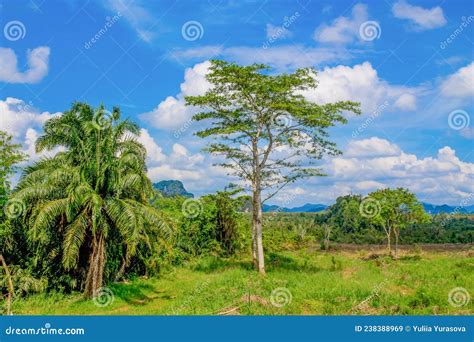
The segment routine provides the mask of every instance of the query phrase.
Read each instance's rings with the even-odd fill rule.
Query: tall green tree
[[[86,297],[94,296],[103,283],[107,243],[109,237],[118,235],[124,251],[123,263],[127,264],[136,253],[140,244],[150,245],[152,237],[168,238],[170,232],[162,220],[161,214],[147,203],[152,193],[151,181],[147,178],[145,164],[146,150],[136,139],[140,129],[137,125],[127,120],[121,120],[119,108],[115,108],[111,114],[102,107],[95,110],[86,104],[76,102],[70,110],[47,121],[44,126],[44,134],[38,138],[35,149],[39,152],[60,147],[64,150],[51,158],[44,158],[26,169],[15,192],[15,199],[25,202],[27,209],[24,219],[28,221],[30,239],[36,242],[38,249],[47,246],[52,237],[62,236],[61,254],[63,267],[68,271],[77,268],[82,260],[86,260],[86,273],[84,281],[84,293]]]
[[[398,258],[398,245],[400,234],[400,230],[406,228],[409,224],[422,223],[428,222],[430,217],[425,212],[422,204],[417,200],[416,196],[407,189],[403,188],[389,189],[388,188],[375,191],[369,194],[368,198],[375,200],[376,205],[375,214],[370,220],[376,224],[382,227],[386,234],[387,238],[387,245],[388,253],[392,254],[391,245],[392,233],[395,238],[395,258]]]
[[[196,134],[203,138],[213,138],[207,149],[211,153],[219,155],[226,159],[219,165],[229,169],[230,173],[245,181],[252,191],[252,244],[254,265],[261,273],[265,273],[263,244],[262,239],[262,204],[274,196],[285,186],[301,178],[324,175],[320,169],[313,166],[312,161],[319,159],[325,154],[334,155],[340,153],[333,142],[328,139],[328,128],[338,123],[346,123],[346,119],[342,114],[343,110],[360,114],[359,103],[348,101],[320,105],[309,101],[302,95],[303,91],[311,90],[317,88],[316,72],[313,68],[299,69],[290,74],[272,74],[268,66],[260,64],[244,66],[213,59],[207,79],[212,86],[203,96],[186,96],[187,105],[200,107],[203,111],[193,116],[196,121],[208,120],[210,125]]]
[[[11,191],[11,186],[10,179],[11,177],[17,169],[17,164],[25,160],[26,156],[21,150],[21,145],[13,143],[13,137],[4,131],[0,131],[0,255],[4,254],[7,250],[11,251],[15,249],[16,244],[10,219],[16,214],[17,208],[15,203],[9,202],[9,198]]]

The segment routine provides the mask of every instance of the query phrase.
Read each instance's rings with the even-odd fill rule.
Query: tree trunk
[[[7,316],[12,314],[11,309],[11,304],[14,294],[14,289],[12,279],[8,267],[4,258],[0,253],[0,261],[4,269],[6,280],[7,278],[7,283],[8,291],[6,303],[6,312]]]
[[[84,294],[86,298],[91,298],[95,296],[102,285],[103,279],[103,274],[105,263],[105,240],[102,234],[93,236],[92,247],[92,253],[89,259],[89,266],[88,273],[86,278],[85,289]]]
[[[254,187],[253,196],[253,212],[252,229],[255,235],[254,258],[256,255],[257,263],[257,268],[260,274],[265,274],[264,256],[263,243],[263,231],[262,224],[263,216],[262,211],[261,196],[261,192],[259,184]]]
[[[399,233],[396,228],[395,230],[394,228],[395,240],[395,259],[398,259],[398,245],[399,237]]]
[[[386,234],[387,238],[387,245],[388,255],[390,255],[392,254],[391,249],[391,237],[392,229],[390,225],[387,229],[384,224],[383,227],[383,228]]]
[[[254,223],[256,215],[253,215],[252,228],[252,251],[253,265],[256,270],[258,270],[257,250],[257,243],[256,228],[256,224]]]
[[[387,233],[387,245],[388,255],[392,255],[391,246],[391,234],[389,233]]]
[[[329,225],[325,225],[325,231],[324,229],[325,234],[324,241],[324,246],[325,250],[327,250],[329,249],[330,237],[331,231],[331,227]]]

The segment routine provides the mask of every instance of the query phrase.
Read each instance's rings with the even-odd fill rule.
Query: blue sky
[[[348,125],[331,129],[331,135],[345,153],[340,157],[322,159],[320,164],[329,176],[294,183],[273,202],[293,207],[307,202],[330,203],[338,196],[352,192],[366,193],[381,187],[402,186],[410,188],[424,201],[457,205],[473,199],[474,186],[473,121],[474,71],[473,56],[474,10],[472,1],[306,1],[150,1],[138,0],[70,1],[20,0],[16,1],[0,1],[0,129],[9,131],[34,160],[41,157],[34,153],[33,145],[45,120],[68,109],[73,101],[84,101],[93,105],[120,106],[124,115],[133,119],[143,128],[140,139],[147,148],[149,173],[152,180],[181,179],[189,190],[199,195],[219,189],[232,181],[221,168],[211,166],[215,159],[200,150],[206,143],[192,134],[200,125],[189,121],[194,111],[183,104],[183,96],[203,93],[209,86],[205,79],[209,58],[220,58],[246,64],[257,62],[272,65],[275,72],[290,72],[299,67],[314,66],[318,71],[319,88],[304,95],[309,99],[322,103],[344,100],[361,101],[363,116],[349,119]]]

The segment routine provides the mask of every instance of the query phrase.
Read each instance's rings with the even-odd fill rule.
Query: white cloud
[[[44,123],[54,116],[62,114],[60,113],[56,113],[52,114],[48,112],[39,112],[30,104],[26,103],[22,100],[8,96],[5,100],[0,100],[0,111],[1,115],[0,126],[0,130],[5,131],[9,134],[12,135],[15,142],[21,144],[24,152],[29,156],[29,160],[24,164],[35,161],[44,156],[52,156],[63,148],[56,148],[51,151],[44,151],[38,154],[35,152],[35,144]]]
[[[166,157],[162,150],[162,148],[155,142],[153,138],[146,129],[142,128],[140,131],[140,135],[137,140],[144,146],[147,152],[147,163],[150,165],[155,165],[165,161]]]
[[[392,12],[394,16],[400,19],[407,19],[413,24],[416,29],[421,30],[425,30],[432,29],[444,26],[447,22],[444,16],[442,8],[438,6],[430,9],[426,9],[422,7],[418,6],[414,6],[409,4],[405,1],[402,0],[395,3],[392,8]]]
[[[379,157],[396,156],[400,154],[400,150],[398,146],[387,141],[387,140],[376,137],[371,138],[362,140],[351,140],[343,156],[351,157],[364,158],[371,157],[369,158]]]
[[[140,116],[143,120],[151,124],[153,127],[163,129],[176,129],[183,126],[192,116],[197,111],[194,109],[186,106],[184,98],[186,96],[194,96],[200,94],[204,94],[207,89],[211,86],[205,77],[210,66],[210,61],[205,61],[205,62],[197,64],[192,68],[188,68],[185,70],[184,81],[181,85],[181,91],[176,97],[170,96],[158,104],[158,106],[150,112],[145,113]]]
[[[22,100],[11,97],[8,97],[4,100],[0,100],[0,110],[1,116],[0,125],[0,129],[7,132],[15,137],[19,141],[24,138],[26,131],[30,128],[36,127],[37,128],[41,127],[47,120],[53,116],[53,115],[48,112],[38,112],[31,104],[27,104]]]
[[[474,61],[472,63],[466,66],[461,68],[456,72],[448,77],[441,83],[440,88],[442,95],[450,97],[460,98],[469,97],[473,98],[474,94]]]
[[[0,48],[0,82],[15,83],[36,83],[42,80],[47,75],[48,71],[50,48],[45,46],[26,51],[27,53],[27,61],[28,69],[22,72],[18,68],[18,61],[15,52],[9,48]]]
[[[474,191],[474,163],[462,162],[456,155],[455,151],[447,145],[439,150],[435,157],[419,158],[415,155],[404,152],[398,146],[383,139],[372,137],[372,138],[350,142],[346,153],[341,156],[327,159],[324,169],[329,175],[328,180],[317,180],[318,188],[323,187],[330,198],[326,202],[333,200],[341,193],[337,189],[347,189],[346,194],[352,192],[366,192],[385,187],[405,187],[416,193],[421,200],[437,203],[445,202],[453,204],[457,203]],[[334,195],[330,194],[330,189],[334,189]]]
[[[400,109],[404,111],[412,111],[416,109],[416,97],[412,94],[402,94],[395,102],[395,106]]]
[[[152,181],[156,182],[161,180],[174,179],[185,181],[195,181],[209,177],[210,173],[207,172],[208,164],[204,163],[204,157],[201,153],[191,154],[186,147],[180,144],[175,143],[172,148],[169,154],[166,154],[161,147],[156,142],[146,129],[142,128],[138,140],[147,149],[147,157],[148,175]]]
[[[360,39],[359,32],[360,25],[364,22],[368,20],[367,6],[363,4],[357,4],[352,8],[351,17],[346,17],[342,16],[335,19],[330,25],[324,24],[320,25],[315,31],[313,35],[314,40],[323,43],[330,43],[341,44],[353,42],[355,40]]]
[[[386,80],[380,79],[376,71],[369,62],[365,62],[352,67],[341,65],[334,67],[327,67],[317,74],[316,78],[319,82],[318,87],[314,90],[309,90],[302,93],[310,100],[319,103],[326,103],[351,100],[352,101],[360,102],[363,112],[374,112],[386,102],[394,104],[397,109],[406,110],[413,110],[416,106],[416,95],[419,91],[419,89],[389,84]]]

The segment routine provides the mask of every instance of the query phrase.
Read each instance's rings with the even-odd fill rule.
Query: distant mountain
[[[459,206],[460,207],[445,205],[447,204],[439,205],[435,205],[427,203],[422,203],[424,208],[426,212],[430,214],[449,213],[454,213],[452,212],[461,213],[474,213],[474,206],[467,206],[463,207]]]
[[[290,208],[284,207],[280,207],[276,205],[263,205],[263,211],[266,212],[276,212],[274,211],[281,212],[319,212],[324,210],[328,207],[327,206],[322,204],[315,204],[307,203],[302,206]]]
[[[162,196],[168,197],[181,196],[187,198],[193,198],[194,196],[193,194],[186,191],[182,182],[177,180],[164,180],[153,184],[153,188],[159,191],[164,195]]]

